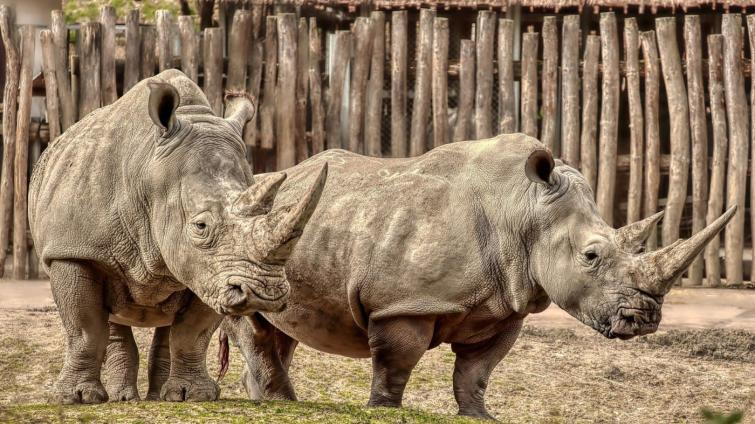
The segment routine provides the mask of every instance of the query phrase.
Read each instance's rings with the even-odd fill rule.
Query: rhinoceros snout
[[[610,338],[618,338],[624,340],[638,336],[652,333],[656,331],[660,322],[661,316],[661,310],[658,308],[651,308],[647,309],[627,307],[621,307],[617,312],[612,321],[610,330],[608,336]]]
[[[286,306],[289,293],[289,284],[284,280],[276,284],[263,284],[257,281],[238,278],[231,278],[226,284],[219,307],[221,313],[229,315],[249,315],[257,311],[264,312],[281,312]]]

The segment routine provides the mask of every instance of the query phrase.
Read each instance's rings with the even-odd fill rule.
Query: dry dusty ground
[[[504,422],[602,422],[633,423],[702,422],[701,408],[709,408],[720,411],[743,410],[746,422],[755,422],[755,334],[739,330],[674,330],[627,342],[608,340],[588,329],[545,329],[528,326],[510,354],[496,370],[488,390],[487,401],[491,412]],[[64,340],[57,312],[52,308],[0,310],[0,421],[46,421],[64,419],[107,421],[179,422],[189,420],[230,421],[234,418],[297,422],[300,418],[317,422],[421,422],[454,421],[455,405],[451,388],[451,377],[454,358],[449,348],[443,346],[427,353],[414,372],[406,392],[405,403],[410,409],[399,413],[361,408],[368,398],[370,375],[370,360],[354,360],[321,353],[305,347],[297,350],[292,369],[292,378],[300,399],[308,403],[246,403],[238,378],[242,366],[239,352],[232,352],[231,369],[222,384],[222,401],[211,404],[175,405],[150,402],[74,408],[62,408],[44,405],[62,362]],[[144,369],[151,330],[138,329],[137,334]],[[214,341],[209,360],[212,374],[216,368]],[[143,371],[140,375],[142,394],[147,389]]]

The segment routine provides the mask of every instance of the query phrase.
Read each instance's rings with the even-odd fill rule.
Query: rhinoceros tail
[[[223,330],[219,330],[219,342],[218,357],[219,369],[218,373],[217,382],[220,383],[224,377],[228,370],[229,364],[229,350],[228,335]]]

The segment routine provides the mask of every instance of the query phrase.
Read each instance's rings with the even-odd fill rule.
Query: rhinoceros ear
[[[555,165],[554,160],[550,151],[545,149],[537,149],[530,154],[525,164],[525,173],[529,180],[536,183],[550,185],[551,183],[551,175]]]
[[[176,88],[169,84],[156,82],[149,82],[150,93],[148,107],[150,117],[155,124],[163,130],[163,135],[172,133],[176,129],[177,123],[175,112],[180,102],[180,97]]]

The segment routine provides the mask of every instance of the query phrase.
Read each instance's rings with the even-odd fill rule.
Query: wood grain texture
[[[448,20],[445,18],[436,18],[434,23],[433,44],[432,73],[433,147],[437,147],[449,142],[448,99],[448,61],[449,31]]]
[[[0,5],[0,31],[5,49],[5,80],[3,108],[3,156],[0,183],[0,265],[0,276],[4,275],[4,265],[6,260],[12,225],[14,181],[14,164],[16,145],[16,132],[20,69],[21,61],[17,38],[15,14],[13,9],[7,5]]]
[[[428,128],[430,123],[431,95],[431,63],[433,22],[435,17],[435,11],[428,9],[421,9],[417,38],[416,69],[416,74],[410,132],[409,157],[418,156],[426,152],[427,148],[426,144]]]
[[[344,86],[351,48],[352,37],[350,31],[337,31],[335,37],[333,56],[329,79],[329,86],[327,99],[326,120],[326,144],[328,149],[342,147],[341,114]]]
[[[61,133],[60,112],[56,71],[55,64],[56,49],[52,32],[49,30],[42,30],[40,33],[40,43],[42,51],[43,64],[43,72],[45,84],[45,98],[47,119],[48,123],[49,139],[54,141]]]
[[[543,66],[541,78],[542,96],[542,103],[541,112],[542,116],[541,123],[540,140],[547,146],[548,146],[556,157],[560,157],[560,143],[558,143],[558,64],[559,55],[558,42],[558,34],[555,16],[545,16],[542,29],[543,49]]]
[[[406,157],[408,153],[407,132],[407,122],[406,118],[407,110],[407,11],[393,11],[391,15],[391,128],[391,157]]]
[[[373,40],[372,27],[372,21],[366,17],[357,17],[352,29],[355,46],[350,68],[351,73],[349,99],[348,138],[348,150],[361,154],[364,152],[364,128],[366,93],[370,67]]]
[[[277,73],[278,42],[277,37],[277,17],[273,16],[267,16],[265,28],[264,51],[264,73],[262,99],[260,107],[260,141],[262,149],[273,149],[275,145],[274,142],[275,130],[274,125],[276,93]]]
[[[646,152],[645,156],[644,175],[645,184],[644,191],[644,216],[650,216],[658,211],[660,187],[660,143],[659,101],[660,91],[660,61],[657,48],[655,31],[647,31],[640,34],[642,47],[645,76],[645,88],[644,113]],[[657,228],[653,228],[646,244],[647,251],[653,250],[658,246]]]
[[[181,69],[190,79],[196,83],[198,82],[199,54],[198,41],[199,37],[195,30],[192,16],[180,16],[178,19],[178,27],[181,46]]]
[[[520,114],[521,124],[520,131],[528,135],[537,138],[538,134],[537,128],[538,100],[537,60],[539,37],[530,27],[527,33],[523,34],[522,44],[521,79],[521,112]]]
[[[472,139],[473,135],[472,130],[472,121],[474,101],[475,63],[475,48],[473,40],[461,40],[460,45],[459,95],[456,124],[454,134],[453,141],[463,141]]]
[[[616,18],[614,12],[603,12],[600,16],[601,60],[602,79],[599,145],[598,176],[596,195],[596,201],[599,213],[608,225],[613,225],[616,187],[616,166],[618,142],[618,125],[620,92],[619,77],[619,47]]]
[[[116,101],[118,97],[116,81],[116,62],[115,58],[116,46],[116,10],[111,6],[102,6],[100,13],[101,41],[101,62],[100,67],[101,91],[102,89],[101,100],[102,106],[109,105]]]
[[[51,16],[51,29],[53,36],[56,50],[55,63],[56,76],[61,112],[61,130],[64,131],[76,121],[78,112],[71,90],[69,66],[69,37],[68,27],[65,21],[65,16],[61,10],[53,10]]]
[[[597,174],[598,170],[597,153],[598,102],[598,77],[600,46],[600,36],[593,34],[587,35],[584,57],[582,88],[583,97],[580,146],[580,169],[592,190],[595,191],[597,187]]]
[[[489,138],[493,135],[492,122],[493,81],[494,71],[493,63],[494,55],[495,29],[497,16],[493,11],[479,11],[477,19],[476,62],[475,113],[474,112],[475,139]]]
[[[80,75],[87,76],[81,79],[80,86],[79,109],[79,120],[88,114],[101,106],[101,94],[100,69],[101,57],[100,44],[101,40],[100,33],[100,24],[96,22],[86,22],[81,24],[79,50]]]
[[[580,167],[580,60],[579,56],[580,48],[580,28],[579,15],[568,15],[563,17],[562,36],[562,54],[561,79],[562,83],[561,104],[561,157],[568,164],[576,168]]]
[[[322,82],[321,63],[323,59],[321,32],[317,25],[315,18],[310,18],[309,51],[309,74],[310,94],[311,116],[312,124],[311,137],[312,141],[311,146],[313,155],[319,153],[325,149],[325,114],[322,95]]]
[[[309,149],[307,141],[307,121],[309,53],[309,34],[307,18],[300,18],[298,22],[297,33],[296,85],[295,126],[296,162],[299,163],[305,160],[309,157]]]
[[[203,90],[214,113],[218,116],[223,116],[223,95],[222,91],[223,81],[223,43],[222,30],[219,28],[205,28],[204,33],[204,83]]]
[[[372,20],[373,42],[370,66],[370,77],[368,82],[367,95],[367,101],[365,123],[365,154],[376,157],[382,156],[382,149],[381,136],[382,132],[383,104],[384,64],[386,59],[385,50],[385,16],[383,12],[377,11],[371,13],[370,18]]]
[[[126,24],[125,35],[126,39],[123,88],[124,94],[139,81],[140,77],[141,53],[140,55],[141,45],[141,34],[139,25],[140,17],[140,13],[139,9],[131,9],[126,16]]]
[[[298,32],[296,15],[292,13],[283,13],[278,15],[277,23],[278,41],[278,59],[279,63],[278,76],[278,81],[276,89],[276,162],[277,170],[282,170],[296,165],[296,135],[295,116],[297,61],[297,46]]]
[[[154,75],[156,67],[156,52],[157,34],[154,26],[143,26],[141,29],[141,67],[140,71],[141,79],[145,79]]]
[[[639,50],[639,34],[636,18],[629,18],[624,20],[624,46],[626,69],[627,96],[629,112],[630,146],[630,170],[627,203],[627,224],[640,220],[642,216],[643,155],[644,145],[644,130],[642,106],[640,91]]]
[[[155,15],[157,35],[157,51],[158,67],[160,72],[173,67],[172,43],[173,35],[173,18],[171,13],[167,10],[158,10]]]

